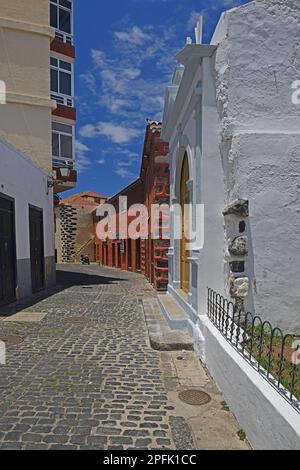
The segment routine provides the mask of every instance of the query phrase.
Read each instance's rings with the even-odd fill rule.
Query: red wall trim
[[[76,108],[70,107],[64,105],[58,104],[56,109],[52,112],[53,115],[66,118],[72,120],[76,121]]]
[[[51,51],[52,51],[65,55],[74,59],[75,57],[75,48],[73,45],[67,44],[63,42],[58,40],[59,39],[54,39],[51,43],[50,47]]]

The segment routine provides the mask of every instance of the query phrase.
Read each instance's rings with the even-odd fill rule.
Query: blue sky
[[[165,88],[171,79],[175,54],[184,47],[186,36],[193,36],[193,29],[199,15],[204,14],[204,42],[209,42],[210,38],[221,12],[231,7],[248,2],[244,0],[215,0],[211,2],[204,0],[113,0],[105,2],[101,0],[75,0],[76,79],[77,110],[78,114],[77,129],[76,154],[79,177],[79,181],[75,192],[93,190],[105,195],[111,196],[138,177],[145,127],[147,118],[161,119]]]

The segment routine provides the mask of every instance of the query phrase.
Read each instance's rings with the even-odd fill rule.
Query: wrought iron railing
[[[208,287],[208,316],[212,322],[222,334],[233,346],[251,365],[264,378],[300,413],[300,336],[289,334],[284,334],[282,330],[276,326],[274,329],[269,321],[264,321],[258,316],[243,310],[236,311],[234,304]]]

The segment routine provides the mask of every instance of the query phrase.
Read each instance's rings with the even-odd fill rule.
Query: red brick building
[[[96,235],[96,258],[100,264],[140,273],[146,276],[157,290],[166,290],[168,281],[168,263],[167,252],[169,245],[169,241],[163,238],[161,233],[162,223],[161,215],[154,219],[151,209],[152,204],[169,204],[169,178],[168,145],[160,139],[161,123],[149,120],[146,131],[141,166],[140,177],[135,181],[111,198],[107,202],[113,205],[116,211],[116,235],[114,239],[107,238],[99,239]],[[142,204],[147,207],[149,216],[148,221],[149,229],[147,238],[143,237],[136,239],[122,237],[120,233],[119,218],[120,214],[119,201],[120,196],[126,196],[128,209],[134,204]],[[160,230],[160,237],[154,240],[150,233],[153,226]],[[127,228],[135,217],[127,216],[126,220]],[[95,228],[100,219],[95,215]]]

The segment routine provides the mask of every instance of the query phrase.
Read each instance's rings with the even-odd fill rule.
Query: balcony
[[[72,189],[76,187],[77,179],[77,171],[69,166],[61,164],[61,166],[57,166],[59,165],[58,159],[53,159],[53,170],[54,190],[54,194],[56,194]]]
[[[50,0],[50,24],[55,30],[55,38],[60,41],[64,43],[69,45],[73,45],[73,9],[72,0]]]
[[[57,104],[65,106],[74,108],[74,98],[60,93],[59,94],[55,93],[51,93],[51,99],[57,102]]]
[[[55,38],[60,41],[64,43],[65,44],[74,46],[73,36],[69,34],[62,31],[56,29],[55,34]]]

